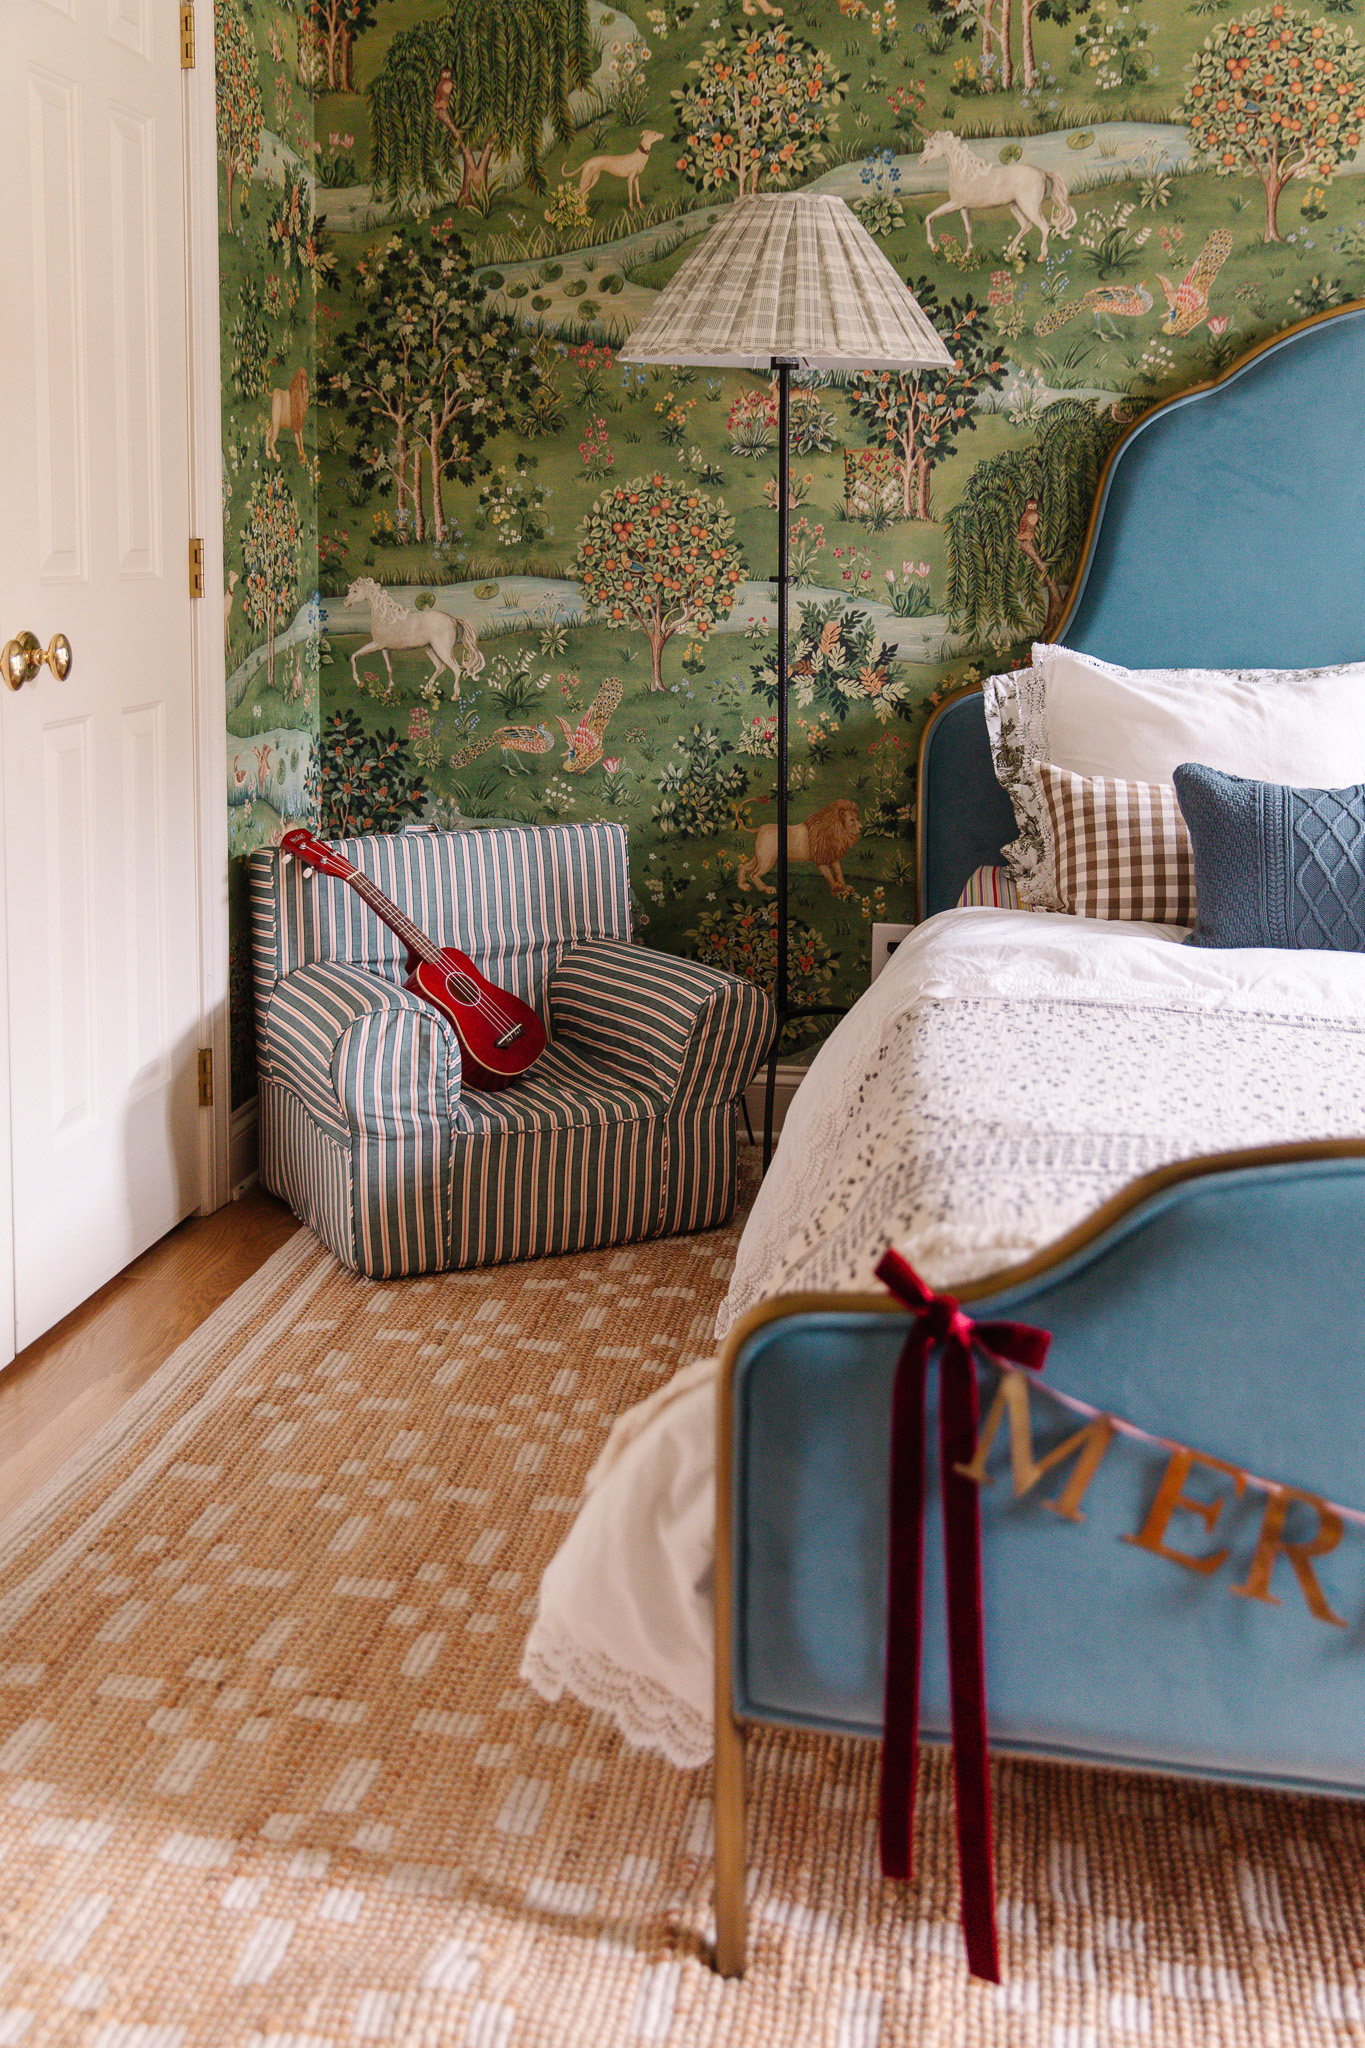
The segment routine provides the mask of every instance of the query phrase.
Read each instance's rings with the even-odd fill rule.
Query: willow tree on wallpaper
[[[958,682],[1008,660],[1059,616],[1103,456],[1124,423],[1152,401],[1215,373],[1258,338],[1362,290],[1365,61],[1350,0],[1243,8],[1228,0],[707,0],[613,7],[596,0],[217,0],[223,220],[230,672],[238,853],[316,808],[329,832],[479,818],[624,820],[645,940],[764,978],[773,972],[774,661],[775,394],[761,376],[626,368],[617,353],[654,294],[725,208],[741,195],[801,185],[844,195],[913,288],[955,354],[951,372],[815,378],[795,395],[792,818],[804,831],[792,890],[797,994],[851,999],[868,979],[870,921],[909,914],[915,749],[927,709]]]

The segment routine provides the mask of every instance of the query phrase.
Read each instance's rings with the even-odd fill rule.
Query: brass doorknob
[[[34,680],[42,664],[46,663],[57,680],[64,680],[71,671],[73,656],[69,639],[62,633],[54,633],[46,651],[32,632],[25,631],[6,643],[0,653],[0,669],[10,690],[18,690],[25,682]]]

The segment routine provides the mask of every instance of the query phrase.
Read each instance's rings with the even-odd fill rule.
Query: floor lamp
[[[777,739],[776,1030],[767,1064],[763,1168],[770,1162],[778,1052],[785,1024],[797,1017],[843,1014],[840,1006],[791,1004],[788,969],[788,558],[790,495],[790,389],[793,370],[949,368],[953,361],[942,340],[892,265],[841,199],[806,192],[746,197],[734,202],[665,287],[618,357],[624,363],[743,368],[776,374],[778,403]]]

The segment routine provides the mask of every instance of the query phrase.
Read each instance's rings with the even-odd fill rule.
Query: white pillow
[[[1318,670],[1127,670],[1059,646],[1035,646],[1033,664],[1043,674],[1046,718],[1054,762],[1074,773],[1169,783],[1176,766],[1189,760],[1254,779],[1329,788],[1365,779],[1365,663]]]
[[[1039,644],[1033,648],[1033,670],[1042,680],[1041,726],[1050,751],[1042,757],[1077,775],[1170,784],[1175,767],[1188,760],[1252,779],[1312,787],[1334,787],[1365,781],[1365,663],[1312,670],[1130,670],[1060,646]],[[1019,885],[1021,896],[1038,906],[1061,908],[1051,827],[1045,804],[1040,806],[1044,852]]]

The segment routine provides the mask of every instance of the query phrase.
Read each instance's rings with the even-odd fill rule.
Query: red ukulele
[[[499,1090],[525,1073],[543,1052],[547,1040],[541,1020],[525,1002],[488,981],[461,950],[439,947],[380,892],[376,885],[335,850],[306,831],[294,829],[281,836],[280,848],[310,867],[347,882],[407,948],[405,987],[440,1010],[453,1026],[460,1041],[464,1076],[477,1088]]]

